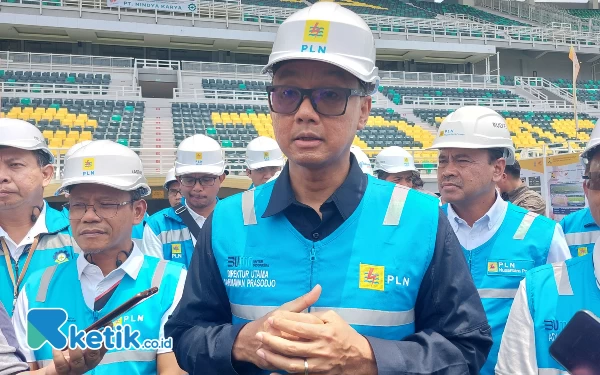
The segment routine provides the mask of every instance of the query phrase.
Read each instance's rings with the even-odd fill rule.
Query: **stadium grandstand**
[[[0,5],[0,67],[1,117],[22,119],[38,126],[55,154],[59,168],[67,148],[83,140],[110,139],[133,148],[141,157],[155,192],[152,198],[163,200],[160,187],[174,160],[174,150],[184,138],[194,134],[205,134],[220,142],[226,153],[230,174],[221,195],[228,195],[249,185],[243,160],[247,143],[257,136],[274,136],[265,88],[271,79],[260,70],[266,62],[278,25],[295,10],[309,5],[316,0],[260,0],[212,1],[154,0],[124,2],[120,0],[1,0]],[[357,134],[354,141],[372,160],[385,147],[396,145],[411,151],[427,185],[435,191],[437,152],[428,150],[445,115],[464,105],[488,106],[506,117],[520,159],[582,150],[600,113],[600,12],[597,0],[576,4],[497,0],[468,0],[438,2],[385,0],[348,0],[336,2],[362,15],[375,36],[381,80],[366,127]],[[574,85],[569,51],[573,46],[582,67]],[[577,102],[578,120],[573,117]]]

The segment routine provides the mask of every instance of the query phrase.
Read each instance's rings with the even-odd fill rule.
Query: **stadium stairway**
[[[392,108],[395,112],[400,113],[409,121],[415,124],[428,131],[435,136],[437,133],[437,129],[426,122],[423,121],[420,117],[416,116],[412,113],[412,108],[407,108],[400,105],[397,105],[387,99],[385,95],[378,91],[375,95],[375,99],[383,103],[387,100],[386,108]]]
[[[164,175],[174,165],[175,155],[173,151],[166,151],[160,149],[171,149],[175,148],[172,114],[171,113],[170,102],[164,99],[146,99],[146,103],[143,129],[142,134],[142,148],[148,148],[148,150],[142,150],[140,156],[144,166],[145,173],[152,174],[159,174]]]

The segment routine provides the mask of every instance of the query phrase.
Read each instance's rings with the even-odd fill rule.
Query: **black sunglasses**
[[[277,85],[275,86],[267,86],[266,88],[268,95],[269,105],[272,112],[283,114],[291,114],[297,111],[305,97],[308,97],[314,110],[318,113],[325,116],[339,116],[344,115],[347,107],[348,99],[352,96],[367,96],[364,90],[344,88],[324,88],[304,89],[292,86]]]

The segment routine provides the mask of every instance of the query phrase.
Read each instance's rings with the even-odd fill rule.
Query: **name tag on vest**
[[[534,260],[492,260],[488,259],[487,266],[487,275],[492,276],[513,276],[524,277],[526,272],[534,267]]]

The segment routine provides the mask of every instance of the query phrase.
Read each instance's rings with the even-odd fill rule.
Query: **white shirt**
[[[472,250],[486,243],[499,229],[506,215],[508,208],[508,203],[497,194],[496,200],[487,213],[470,227],[467,223],[456,214],[451,204],[448,205],[448,219],[461,245],[468,251]],[[547,263],[558,262],[572,258],[561,226],[556,223],[548,254]]]
[[[163,244],[157,234],[155,234],[151,228],[147,224],[144,228],[142,243],[142,250],[144,254],[162,259],[164,259]],[[186,201],[185,205],[189,213],[199,226],[201,229],[206,221],[206,218],[200,215],[195,212],[188,206]],[[194,247],[196,244],[196,240],[193,235],[191,238]]]
[[[0,226],[0,237],[4,238],[8,248],[11,255],[14,260],[18,260],[22,254],[26,246],[32,245],[34,240],[36,236],[43,233],[47,233],[48,231],[46,224],[46,210],[47,204],[45,201],[42,210],[39,216],[36,221],[30,229],[26,236],[23,238],[19,244],[15,243],[4,229]]]
[[[522,280],[514,300],[502,338],[496,370],[496,374],[505,375],[511,375],[515,374],[524,375],[538,375],[538,369],[535,339],[535,333],[532,316],[529,309],[526,286],[525,280]],[[598,287],[600,281],[600,241],[596,241],[593,256],[594,271]]]
[[[144,256],[138,247],[134,245],[133,251],[127,259],[120,267],[114,270],[104,277],[100,268],[88,262],[82,254],[77,259],[77,268],[81,289],[85,303],[93,311],[95,298],[100,296],[119,281],[126,275],[134,279],[136,279],[144,261]],[[36,362],[34,352],[27,346],[26,325],[27,327],[26,317],[29,306],[26,293],[20,293],[16,305],[13,317],[12,318],[17,340],[27,362]],[[173,303],[161,318],[161,322],[159,334],[159,339],[164,339],[164,325],[181,299],[187,271],[182,270],[176,289]],[[164,348],[157,350],[157,354],[167,353],[173,350]]]

